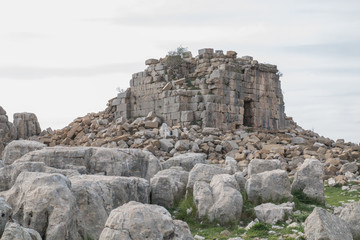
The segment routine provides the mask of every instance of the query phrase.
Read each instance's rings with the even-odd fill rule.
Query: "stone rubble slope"
[[[241,223],[243,212],[253,210],[257,217],[246,228],[258,221],[274,224],[279,221],[292,222],[294,202],[283,203],[300,193],[320,203],[325,203],[324,182],[330,186],[341,185],[353,192],[360,182],[359,174],[360,146],[340,139],[336,141],[323,137],[312,131],[304,130],[284,114],[282,97],[276,65],[261,64],[249,57],[237,58],[235,52],[230,51],[226,54],[204,49],[198,57],[186,56],[181,70],[166,66],[166,59],[149,59],[147,70],[133,75],[131,89],[110,100],[104,111],[77,118],[67,126],[58,130],[47,129],[41,132],[36,116],[30,113],[14,114],[14,123],[10,123],[4,109],[0,108],[0,239],[10,239],[17,235],[30,240],[47,239],[193,239],[187,223],[174,219],[164,207],[171,209],[181,200],[192,197],[195,207],[186,210],[187,214],[197,213],[200,221],[206,219],[223,223],[234,222]],[[333,236],[349,239],[358,237],[359,207],[357,202],[334,209],[338,217],[318,207],[305,221],[305,233],[310,240]],[[269,116],[260,111],[252,113],[245,109],[245,102],[260,109],[281,115]],[[140,93],[145,93],[138,98],[139,104],[125,103]],[[250,91],[235,93],[240,87],[235,82],[240,79],[246,84],[239,89]],[[156,104],[148,98],[152,96],[159,98]],[[255,96],[259,99],[252,103],[249,99]],[[249,201],[256,206],[248,210]],[[293,234],[294,238],[302,236],[299,232]],[[267,102],[265,95],[270,97],[272,101]],[[246,112],[247,118],[238,117]],[[231,94],[241,94],[237,98]],[[261,125],[264,119],[267,126]]]

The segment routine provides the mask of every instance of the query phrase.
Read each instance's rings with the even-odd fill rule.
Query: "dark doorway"
[[[254,121],[253,106],[253,102],[250,100],[245,100],[244,103],[244,115],[243,122],[244,126],[251,127],[255,126],[254,125]]]

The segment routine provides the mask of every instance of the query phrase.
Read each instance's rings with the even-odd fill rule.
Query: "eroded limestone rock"
[[[290,181],[286,171],[277,169],[278,170],[267,171],[257,174],[252,175],[247,181],[245,186],[249,201],[253,202],[255,204],[270,202],[278,202],[286,200],[292,200],[292,196],[290,192]]]
[[[323,178],[324,173],[323,172],[323,164],[319,160],[315,159],[306,159],[294,176],[294,180],[291,186],[291,191],[294,192],[299,191],[304,193],[308,197],[321,203],[325,203],[324,187]]]
[[[42,149],[46,147],[46,145],[42,143],[34,141],[24,140],[16,140],[11,142],[10,142],[5,148],[3,152],[3,160],[6,165],[12,164],[14,161],[20,158],[27,153],[33,151]]]
[[[347,225],[345,221],[338,217],[330,213],[324,209],[317,207],[315,207],[313,211],[307,218],[305,221],[305,225],[304,229],[305,235],[308,240],[321,240],[319,239],[337,240],[341,239],[344,240],[352,240],[353,238],[350,230]]]
[[[110,240],[121,239],[138,240],[149,239],[188,240],[193,239],[187,224],[181,221],[172,219],[170,213],[163,207],[156,205],[144,204],[132,201],[117,208],[111,211],[110,215],[106,222],[105,227],[100,236],[99,240]]]
[[[189,172],[185,171],[180,167],[171,167],[173,168],[163,170],[158,172],[150,181],[151,187],[151,195],[152,203],[169,208],[173,206],[174,202],[182,199],[185,195]]]
[[[24,227],[33,229],[40,233],[42,238],[51,239],[80,239],[78,232],[76,214],[78,210],[75,197],[71,191],[71,183],[65,176],[58,174],[54,174],[30,172],[23,172],[18,176],[14,185],[10,190],[0,193],[13,209],[13,218]]]

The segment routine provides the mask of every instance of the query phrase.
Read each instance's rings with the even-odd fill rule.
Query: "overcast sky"
[[[216,1],[211,0],[173,1],[164,0],[142,1],[114,1],[69,0],[56,1],[20,0],[16,1],[0,1],[0,104],[7,111],[10,119],[15,112],[33,112],[37,114],[41,127],[63,128],[74,119],[89,112],[97,112],[105,109],[107,101],[117,95],[116,87],[127,89],[132,73],[145,70],[144,61],[149,58],[160,58],[181,45],[188,48],[196,56],[199,48],[210,48],[236,51],[238,56],[251,55],[260,62],[276,64],[283,75],[281,79],[285,101],[286,113],[305,129],[313,129],[321,135],[334,139],[343,138],[347,141],[360,143],[360,0],[309,0],[297,1],[293,0],[257,1],[230,0]]]

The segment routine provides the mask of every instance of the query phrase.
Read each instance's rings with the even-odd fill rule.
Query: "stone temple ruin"
[[[118,94],[117,98],[113,99],[112,106],[116,107],[116,117],[123,117],[130,119],[147,116],[149,112],[155,113],[164,122],[171,126],[180,125],[184,127],[195,124],[205,127],[216,127],[224,130],[237,128],[244,126],[271,130],[282,129],[288,126],[288,121],[284,112],[284,104],[279,77],[279,72],[276,65],[266,64],[261,64],[249,56],[238,58],[236,52],[230,50],[225,54],[220,50],[206,49],[199,50],[199,55],[193,58],[191,52],[186,52],[181,55],[167,56],[163,59],[149,59],[144,63],[148,66],[144,71],[133,74],[129,88],[124,92]]]

